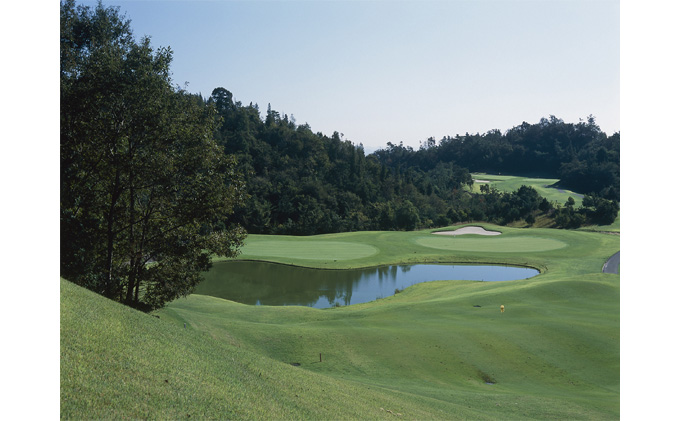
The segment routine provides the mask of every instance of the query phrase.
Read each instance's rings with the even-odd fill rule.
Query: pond
[[[340,270],[314,269],[263,262],[247,261],[216,262],[209,272],[204,273],[204,279],[196,288],[194,293],[213,296],[251,305],[272,305],[281,306],[292,305],[324,308],[368,302],[395,294],[396,289],[400,290],[418,283],[436,280],[471,280],[495,282],[525,279],[538,275],[539,271],[529,268],[490,265],[434,264],[396,265],[369,268]]]

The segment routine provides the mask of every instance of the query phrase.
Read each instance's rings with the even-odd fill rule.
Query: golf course
[[[12,163],[58,148],[58,173],[8,167],[11,174],[10,215],[9,266],[22,274],[7,276],[12,306],[4,319],[9,353],[9,418],[43,418],[34,411],[47,410],[66,420],[618,420],[632,402],[642,406],[641,420],[673,400],[672,390],[656,380],[675,381],[674,365],[659,356],[676,348],[654,344],[674,335],[664,311],[675,311],[672,264],[657,248],[675,252],[673,225],[658,217],[676,209],[665,204],[673,186],[655,172],[674,167],[656,160],[666,154],[650,146],[673,137],[650,130],[673,117],[655,113],[620,117],[620,5],[616,2],[311,1],[307,2],[130,2],[59,0],[59,113],[34,113],[38,102],[14,108],[31,117],[7,143],[32,148],[5,154]],[[625,132],[625,141],[655,152],[655,158],[628,154],[655,167],[653,174],[637,171],[625,184],[646,217],[625,235],[648,254],[625,251],[623,307],[621,303],[621,120],[645,125],[644,133]],[[35,291],[56,308],[56,285],[34,285],[34,280],[55,280],[53,266],[36,257],[45,222],[56,216],[41,192],[58,190],[59,210],[59,250],[59,356],[31,340],[54,342],[43,333],[48,307],[34,301]],[[36,86],[32,70],[46,66],[22,63],[23,87]],[[40,392],[59,385],[57,409],[48,408]],[[58,381],[46,375],[47,361],[58,367]],[[646,190],[664,182],[664,195]],[[57,60],[55,45],[50,54],[28,54]],[[631,358],[629,342],[644,350]],[[642,336],[629,335],[621,326],[636,328]],[[627,392],[631,384],[651,396]],[[51,147],[34,146],[34,139],[47,141]],[[638,277],[633,260],[646,269]],[[627,377],[633,367],[642,381]],[[632,222],[634,207],[624,206]]]
[[[148,315],[117,303],[61,279],[61,418],[260,419],[614,419],[620,418],[619,275],[601,272],[606,261],[619,250],[619,234],[542,228],[517,228],[478,223],[417,231],[374,231],[305,236],[249,235],[238,259],[271,262],[293,266],[333,270],[413,263],[463,263],[508,265],[535,268],[541,273],[531,278],[505,282],[484,282],[453,279],[421,283],[366,303],[323,309],[300,306],[247,305],[206,295],[192,294]],[[466,227],[482,228],[498,235],[435,235]]]

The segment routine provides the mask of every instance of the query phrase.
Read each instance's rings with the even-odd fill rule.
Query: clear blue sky
[[[178,86],[188,82],[188,91],[208,96],[219,85],[231,91],[242,104],[257,103],[264,114],[269,103],[274,110],[294,116],[298,124],[308,123],[313,131],[328,134],[337,131],[356,144],[363,143],[367,151],[386,146],[387,141],[416,147],[427,138],[508,129],[525,121],[533,123],[552,114],[571,123],[592,114],[607,134],[619,131],[619,2],[610,0],[380,1],[158,1],[105,0],[105,6],[119,6],[131,21],[135,36],[150,35],[154,47],[170,46],[174,52],[173,79]],[[80,1],[81,4],[96,5],[95,1]]]

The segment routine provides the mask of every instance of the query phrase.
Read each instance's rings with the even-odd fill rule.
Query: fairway
[[[559,249],[567,246],[567,244],[561,241],[547,238],[522,236],[486,238],[461,238],[437,236],[423,236],[413,240],[418,244],[426,247],[444,250],[477,252],[512,253],[539,252]]]
[[[284,257],[308,260],[349,260],[367,257],[371,256],[377,253],[378,249],[369,245],[352,242],[307,240],[302,238],[291,237],[296,241],[288,241],[268,238],[250,239],[250,236],[242,250],[242,255],[251,258]]]
[[[501,191],[510,193],[517,190],[523,185],[532,187],[542,196],[552,202],[563,204],[571,197],[575,200],[576,206],[580,206],[582,202],[583,196],[577,193],[555,187],[555,184],[559,182],[559,179],[535,178],[507,175],[496,175],[481,173],[473,173],[472,176],[476,181],[472,190],[476,192],[480,192],[480,185],[486,184]]]
[[[247,305],[197,294],[175,301],[158,314],[164,319],[182,323],[238,346],[307,372],[355,385],[366,385],[404,400],[391,410],[411,419],[618,419],[619,389],[619,275],[601,274],[602,264],[619,249],[619,236],[588,232],[535,228],[514,228],[483,224],[466,224],[432,230],[404,232],[360,232],[300,237],[251,235],[241,258],[270,261],[300,266],[341,269],[418,262],[483,262],[539,268],[541,275],[504,284],[454,280],[423,282],[370,302],[325,309],[300,306]],[[473,235],[447,236],[432,233],[474,227],[501,233],[494,236]],[[388,414],[378,401],[358,418],[377,418]],[[340,409],[338,418],[353,418]]]
[[[506,175],[497,175],[481,173],[472,173],[471,175],[475,181],[471,189],[474,193],[481,193],[480,186],[485,184],[502,192],[511,193],[518,190],[523,185],[534,188],[539,194],[550,202],[560,205],[564,205],[570,197],[574,200],[576,209],[582,205],[584,195],[573,191],[563,189],[557,186],[559,179],[541,178],[533,178],[520,176]],[[620,213],[613,224],[604,226],[599,225],[585,226],[578,229],[585,230],[620,232]]]

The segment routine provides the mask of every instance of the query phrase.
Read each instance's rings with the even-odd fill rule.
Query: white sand
[[[474,182],[479,183],[490,183],[490,181],[488,180],[473,179]]]
[[[458,229],[454,231],[445,231],[435,232],[432,234],[445,235],[451,235],[453,236],[469,234],[482,235],[500,235],[502,232],[494,231],[488,231],[481,227],[473,226],[469,226]]]

